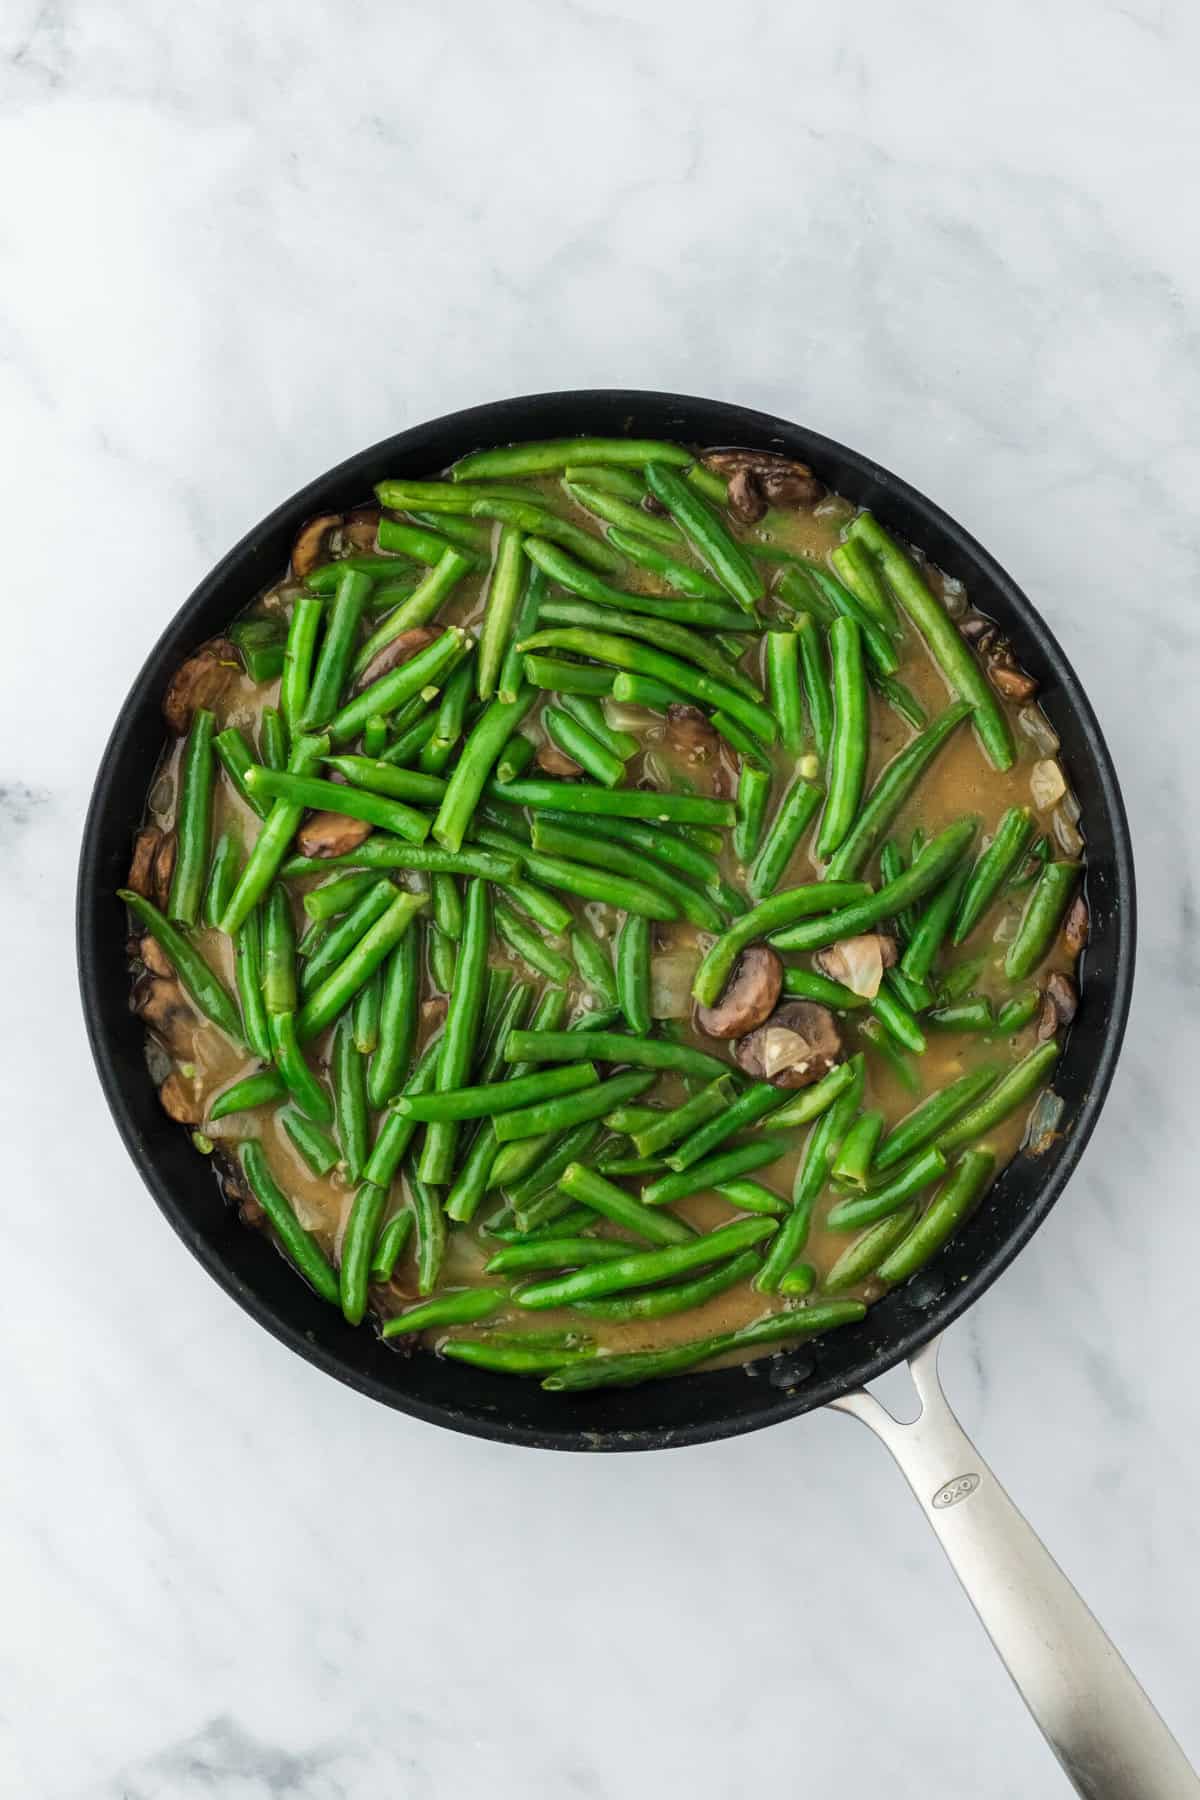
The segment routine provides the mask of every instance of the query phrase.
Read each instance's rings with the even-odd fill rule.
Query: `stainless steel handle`
[[[912,1357],[909,1367],[923,1410],[912,1424],[901,1423],[867,1392],[854,1392],[831,1404],[865,1423],[892,1452],[1019,1692],[1076,1790],[1090,1800],[1200,1800],[1200,1780],[1136,1679],[1081,1598],[973,1446],[947,1403],[937,1374],[938,1339]]]

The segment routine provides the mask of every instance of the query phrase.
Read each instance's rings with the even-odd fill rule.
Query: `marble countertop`
[[[1108,732],[1132,818],[1141,890],[1141,965],[1128,1043],[1104,1118],[1068,1192],[1024,1256],[947,1339],[943,1372],[966,1424],[1199,1759],[1200,1469],[1192,1289],[1200,1263],[1195,1116],[1197,855],[1196,755],[1200,254],[1188,211],[1200,171],[1195,119],[1200,14],[1181,0],[755,6],[612,0],[154,7],[145,0],[12,0],[0,28],[0,399],[8,522],[0,717],[0,906],[10,1038],[0,1077],[5,1166],[0,1790],[34,1800],[448,1800],[485,1791],[501,1800],[734,1800],[756,1791],[1030,1796],[1067,1791],[888,1459],[864,1431],[834,1415],[674,1455],[589,1460],[502,1449],[412,1423],[338,1387],[267,1338],[191,1262],[140,1186],[106,1114],[80,1028],[71,946],[73,876],[83,809],[106,732],[149,643],[195,582],[251,523],[318,470],[408,423],[482,399],[561,386],[636,385],[712,394],[783,413],[869,451],[942,502],[1013,571],[1066,645]]]

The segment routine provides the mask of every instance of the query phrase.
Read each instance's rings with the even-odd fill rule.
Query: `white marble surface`
[[[0,925],[10,1032],[0,1078],[5,1163],[0,1791],[32,1800],[459,1800],[460,1795],[725,1800],[756,1792],[952,1792],[996,1800],[1066,1791],[885,1455],[858,1427],[833,1416],[673,1456],[587,1460],[500,1449],[411,1423],[342,1390],[267,1339],[191,1263],[140,1188],[105,1112],[80,1030],[69,932],[81,813],[108,725],[152,637],[193,583],[248,525],[317,470],[406,423],[484,398],[557,386],[642,384],[748,400],[868,449],[945,503],[1016,573],[1066,643],[1108,730],[1133,818],[1142,896],[1141,970],[1128,1046],[1102,1125],[1064,1201],[1017,1265],[951,1336],[943,1363],[965,1421],[1129,1656],[1194,1757],[1200,1757],[1200,1450],[1196,1393],[1196,732],[1199,255],[1193,226],[1200,15],[1184,0],[744,6],[631,0],[155,6],[146,0],[10,0],[0,16],[0,444],[7,508],[0,699]]]

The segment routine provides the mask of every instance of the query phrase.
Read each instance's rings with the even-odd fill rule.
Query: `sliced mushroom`
[[[979,613],[968,613],[958,620],[958,630],[965,640],[980,650],[985,649],[996,637],[996,627],[992,621]]]
[[[160,1101],[168,1116],[177,1122],[187,1125],[200,1125],[204,1116],[204,1108],[194,1092],[193,1083],[186,1081],[178,1071],[173,1071],[161,1085],[159,1089]]]
[[[137,951],[139,959],[149,973],[167,979],[174,978],[174,968],[162,947],[153,936],[146,934],[139,942]]]
[[[1018,703],[1028,702],[1036,693],[1038,685],[1035,679],[1010,661],[997,658],[988,662],[986,672],[991,683],[1002,696]]]
[[[668,706],[667,713],[668,723],[665,740],[666,748],[690,763],[709,762],[720,754],[721,738],[701,710],[688,704],[675,703]]]
[[[1055,1035],[1060,1030],[1070,1025],[1078,1009],[1078,991],[1074,982],[1066,974],[1054,973],[1048,979],[1043,996],[1042,1008],[1039,1014],[1037,1034],[1039,1041]]]
[[[157,1036],[172,1055],[184,1055],[190,1052],[197,1019],[180,986],[175,980],[148,975],[139,979],[132,991],[131,1008]]]
[[[211,709],[221,697],[241,666],[236,648],[228,639],[215,638],[202,647],[177,668],[170,680],[161,706],[169,729],[176,735],[184,735],[189,729],[194,712],[201,708]]]
[[[154,859],[151,877],[151,897],[161,910],[168,906],[169,893],[175,865],[177,850],[177,840],[174,831],[162,833]]]
[[[767,499],[755,474],[751,469],[744,467],[736,470],[729,479],[727,490],[727,506],[733,517],[741,523],[749,525],[759,522],[767,510]]]
[[[150,825],[141,829],[135,838],[133,854],[127,879],[127,887],[147,900],[152,898],[153,892],[155,860],[161,845],[164,833],[156,826]]]
[[[329,535],[342,524],[342,515],[331,513],[312,518],[302,526],[293,544],[291,556],[291,571],[296,580],[302,580],[327,556]]]
[[[738,1041],[733,1052],[738,1065],[752,1077],[786,1089],[802,1088],[819,1080],[843,1058],[842,1038],[834,1013],[814,1001],[790,1001],[775,1010],[763,1025]]]
[[[762,943],[749,946],[740,956],[718,1001],[713,1007],[696,1006],[695,1021],[698,1029],[713,1038],[725,1040],[744,1037],[766,1021],[776,1006],[782,986],[783,966],[780,957],[768,944]]]
[[[362,690],[411,659],[435,639],[438,633],[424,626],[417,626],[401,632],[387,644],[383,645],[367,665],[356,683],[356,691]]]
[[[342,532],[343,548],[348,554],[374,552],[380,515],[378,507],[360,507],[346,515]]]
[[[732,509],[734,477],[749,474],[760,494],[772,505],[795,508],[814,504],[824,493],[824,487],[807,465],[776,453],[741,449],[713,453],[703,459],[705,467],[729,479],[730,503]]]
[[[1088,905],[1083,895],[1079,894],[1074,899],[1067,913],[1063,928],[1063,938],[1065,946],[1072,956],[1080,954],[1087,944],[1090,926]]]
[[[313,813],[301,827],[297,835],[297,846],[302,855],[314,857],[329,857],[349,854],[360,846],[372,832],[372,825],[368,822],[330,811]]]
[[[570,778],[580,775],[582,771],[580,765],[555,745],[545,740],[536,749],[534,761],[539,769],[552,776]]]
[[[236,1206],[241,1220],[244,1224],[254,1227],[263,1224],[266,1218],[265,1210],[249,1188],[238,1162],[229,1153],[218,1148],[216,1155],[218,1175],[224,1197],[231,1204]]]
[[[884,971],[896,964],[898,951],[895,939],[885,933],[871,932],[836,942],[817,953],[815,958],[818,968],[831,979],[839,982],[861,997],[872,999],[878,994]]]

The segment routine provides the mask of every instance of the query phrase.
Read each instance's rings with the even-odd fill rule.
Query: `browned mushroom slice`
[[[696,1006],[695,1021],[699,1030],[716,1039],[742,1038],[767,1020],[776,1006],[782,986],[783,964],[777,953],[768,944],[752,944],[741,954],[719,999],[713,1007]]]
[[[539,745],[535,754],[535,763],[543,772],[552,776],[570,778],[582,774],[581,766],[555,745],[547,741]]]
[[[139,940],[137,954],[146,969],[153,975],[168,979],[174,976],[174,968],[165,952],[155,938],[147,934]]]
[[[734,518],[741,523],[749,525],[759,522],[767,510],[767,500],[755,474],[751,469],[742,467],[735,471],[729,480],[727,490],[727,505]]]
[[[249,1188],[239,1164],[232,1155],[218,1147],[215,1161],[219,1180],[225,1199],[237,1207],[240,1219],[245,1224],[256,1228],[267,1220],[265,1210]]]
[[[989,680],[1002,696],[1017,703],[1027,702],[1036,694],[1038,685],[1035,679],[1009,660],[996,658],[988,663],[986,669]]]
[[[756,487],[770,504],[782,507],[798,507],[812,504],[824,494],[824,487],[807,465],[776,453],[742,449],[714,453],[702,459],[706,467],[729,480],[732,505],[734,477],[750,475]]]
[[[368,822],[330,811],[313,813],[301,827],[297,835],[297,846],[301,854],[312,857],[331,857],[349,854],[358,848],[372,832],[372,825]]]
[[[147,900],[153,897],[155,860],[160,849],[163,837],[161,830],[152,824],[142,828],[137,834],[127,880],[127,887]]]
[[[174,1070],[161,1085],[159,1089],[160,1101],[168,1116],[179,1123],[187,1125],[200,1125],[204,1115],[204,1107],[196,1096],[192,1083],[184,1079],[180,1072]]]
[[[960,634],[970,643],[978,648],[983,649],[995,640],[996,628],[993,622],[979,613],[967,613],[958,620],[957,625]]]
[[[1064,974],[1056,972],[1049,977],[1044,992],[1042,1012],[1039,1016],[1038,1039],[1055,1035],[1057,1031],[1070,1025],[1078,1008],[1078,991],[1074,982]]]
[[[816,954],[815,960],[820,971],[862,997],[872,999],[878,994],[884,971],[896,964],[898,952],[895,940],[885,933],[871,932],[836,942]]]
[[[836,1018],[830,1010],[814,1001],[791,1001],[776,1009],[763,1025],[738,1041],[733,1052],[738,1065],[756,1080],[766,1080],[779,1088],[794,1089],[811,1085],[828,1073],[843,1057],[842,1041]]]
[[[169,893],[175,865],[177,850],[176,834],[172,831],[162,834],[154,859],[151,877],[151,897],[161,910],[168,906]]]
[[[291,556],[291,570],[295,579],[302,580],[322,561],[327,557],[328,539],[333,530],[342,524],[342,515],[332,513],[318,516],[306,522],[301,528],[293,544]]]
[[[213,708],[242,666],[235,647],[228,639],[216,638],[203,646],[183,663],[172,676],[163,699],[162,710],[169,729],[177,735],[184,735],[189,729],[194,712],[201,708]]]
[[[173,980],[147,975],[139,979],[132,991],[131,1008],[160,1039],[171,1054],[181,1056],[190,1053],[194,1032],[198,1022],[178,983]]]
[[[1089,934],[1089,914],[1087,902],[1081,893],[1074,899],[1067,913],[1063,928],[1063,938],[1065,946],[1071,955],[1076,956],[1083,950],[1087,943]]]
[[[343,548],[349,554],[374,552],[376,546],[376,538],[380,515],[378,508],[360,507],[346,515],[342,531]]]
[[[440,634],[422,625],[401,632],[387,644],[383,645],[364,669],[356,684],[356,691],[360,691],[413,658]]]
[[[690,763],[708,762],[719,755],[721,744],[719,735],[700,709],[689,704],[674,703],[668,706],[665,746]]]

